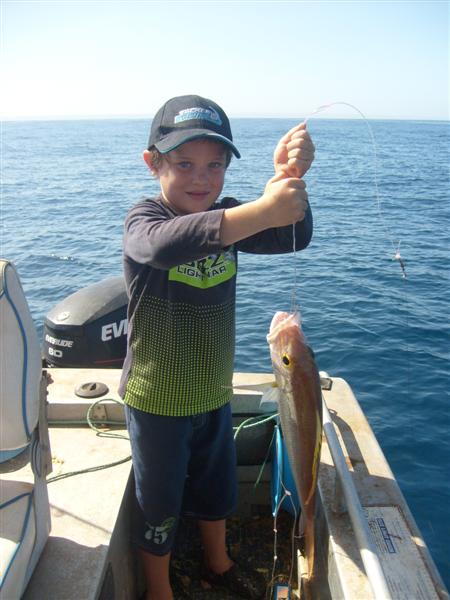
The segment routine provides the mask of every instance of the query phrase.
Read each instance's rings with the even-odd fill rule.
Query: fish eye
[[[283,354],[282,359],[283,364],[287,366],[290,366],[291,362],[289,356],[287,354]]]

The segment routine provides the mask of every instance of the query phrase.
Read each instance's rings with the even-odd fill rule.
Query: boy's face
[[[223,188],[226,165],[226,149],[220,142],[204,139],[199,139],[185,143],[174,150],[164,155],[162,163],[155,167],[144,152],[144,158],[154,174],[159,178],[163,199],[180,215],[201,212],[209,209],[218,198]]]

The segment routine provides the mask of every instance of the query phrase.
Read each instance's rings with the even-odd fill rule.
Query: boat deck
[[[40,600],[44,597],[62,600],[112,599],[112,588],[116,599],[133,600],[137,595],[140,579],[136,558],[129,542],[130,489],[132,485],[131,464],[129,460],[115,466],[89,472],[88,470],[120,461],[130,456],[129,440],[98,434],[87,426],[87,413],[100,430],[99,421],[116,422],[120,425],[112,429],[113,433],[126,436],[123,411],[117,391],[121,370],[111,369],[100,370],[80,369],[47,369],[53,381],[48,388],[48,414],[53,470],[49,477],[48,491],[51,507],[52,528],[49,539],[24,595],[24,600]],[[250,503],[268,502],[269,470],[265,470],[261,486],[255,493],[252,488],[259,470],[257,465],[247,465],[240,468],[242,512],[248,515]],[[239,403],[238,422],[258,412],[259,397],[244,391],[236,396]],[[108,386],[108,392],[100,398],[80,398],[74,391],[82,384],[100,382]],[[26,466],[22,472],[10,474],[23,479],[32,479],[31,470]],[[76,475],[51,481],[55,477],[77,471],[88,471]],[[259,375],[255,378],[259,382],[267,381],[271,376]],[[112,431],[106,425],[103,431]],[[250,381],[246,374],[243,379]]]
[[[366,418],[349,385],[342,379],[333,377],[331,390],[323,392],[345,459],[374,539],[380,561],[392,598],[398,600],[449,598],[448,594],[397,482]],[[319,481],[319,487],[328,535],[323,537],[328,541],[328,548],[321,551],[328,556],[326,569],[332,596],[336,598],[373,598],[373,593],[363,567],[360,552],[355,542],[355,537],[348,513],[341,502],[342,494],[336,484],[336,471],[331,455],[329,446],[325,438],[322,448]]]
[[[131,461],[125,461],[115,466],[55,480],[48,485],[52,522],[50,537],[24,596],[24,600],[35,600],[43,598],[87,600],[116,598],[133,600],[141,590],[137,562],[128,542],[131,477]],[[342,379],[332,378],[331,390],[323,392],[344,452],[345,457],[375,540],[392,595],[395,600],[418,598],[449,598],[447,593],[395,479],[368,423],[348,384]],[[84,425],[88,412],[95,421],[114,421],[120,423],[115,433],[125,433],[122,406],[118,403],[117,388],[121,370],[49,369],[53,382],[49,387],[48,408],[53,465],[51,477],[121,461],[131,454],[127,439],[102,436]],[[327,443],[324,438],[321,460],[319,483],[321,512],[318,524],[320,559],[331,597],[345,599],[374,598],[363,567],[347,512],[343,511],[336,493],[336,474]],[[255,491],[254,484],[260,469],[256,459],[239,467],[241,514],[249,516],[255,508],[269,505],[270,469],[266,465],[261,483]],[[236,389],[232,410],[238,421],[258,413],[260,394]],[[75,387],[88,382],[103,382],[110,390],[91,408],[96,399],[82,399],[75,394]],[[252,428],[241,443],[241,454],[246,455],[255,447],[255,440],[270,444],[271,434],[262,428]],[[235,374],[235,385],[261,383],[271,380],[271,374]],[[319,590],[315,590],[315,598],[325,597]],[[268,550],[270,563],[273,558],[272,550]],[[19,478],[18,472],[9,475]]]
[[[24,596],[25,600],[41,598],[72,599],[109,598],[108,587],[111,583],[107,572],[108,566],[112,562],[116,598],[127,598],[134,585],[132,559],[128,546],[128,520],[126,511],[131,469],[131,460],[111,468],[89,472],[57,480],[48,484],[48,490],[51,507],[51,534]],[[52,477],[121,460],[130,455],[129,441],[122,439],[100,438],[88,427],[51,427],[50,434],[53,463]]]

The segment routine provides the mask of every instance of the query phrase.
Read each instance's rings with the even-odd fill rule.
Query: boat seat
[[[47,490],[46,476],[51,470],[51,460],[46,413],[47,375],[42,368],[41,350],[37,334],[17,271],[10,261],[0,259],[0,509],[0,598],[15,600],[22,596],[47,540],[50,530],[50,509]]]

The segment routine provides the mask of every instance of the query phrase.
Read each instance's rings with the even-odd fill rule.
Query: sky
[[[231,117],[305,117],[321,105],[333,102],[346,102],[354,105],[369,118],[449,120],[449,4],[448,0],[402,1],[282,1],[141,1],[1,0],[1,79],[0,116],[2,120],[34,118],[97,117],[151,117],[168,98],[184,94],[198,94],[217,101]],[[355,118],[348,107],[340,104],[327,116]]]

